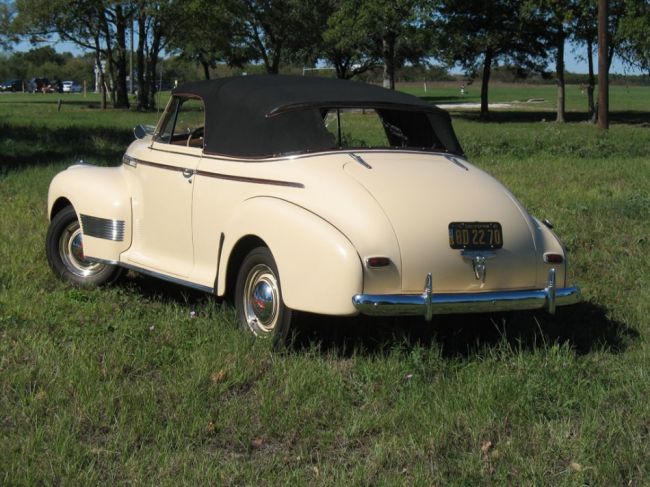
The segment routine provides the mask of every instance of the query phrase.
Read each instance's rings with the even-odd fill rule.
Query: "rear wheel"
[[[271,339],[276,346],[280,346],[285,343],[290,327],[292,315],[292,311],[284,305],[278,271],[274,258],[267,247],[259,247],[252,250],[245,258],[239,270],[235,288],[235,303],[238,320],[241,326],[251,332],[258,337]]]
[[[122,270],[116,266],[92,262],[86,259],[83,250],[83,237],[80,225],[73,207],[68,206],[55,215],[52,219],[46,237],[46,253],[48,261],[55,274],[64,281],[83,286],[95,286],[112,282],[118,277]]]

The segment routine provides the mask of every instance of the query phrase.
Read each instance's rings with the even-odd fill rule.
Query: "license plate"
[[[497,249],[503,247],[503,238],[502,229],[500,223],[494,222],[451,222],[448,227],[449,233],[449,242],[452,249],[471,249],[475,250],[488,249]]]

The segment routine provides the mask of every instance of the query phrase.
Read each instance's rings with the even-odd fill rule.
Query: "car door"
[[[133,243],[128,259],[137,266],[146,268],[181,277],[189,276],[194,266],[194,254],[192,234],[192,204],[195,172],[201,159],[203,144],[204,111],[202,100],[190,97],[174,96],[168,105],[146,154],[137,164],[137,183],[132,196],[133,222]]]

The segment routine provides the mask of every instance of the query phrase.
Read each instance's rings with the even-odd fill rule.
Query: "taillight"
[[[564,262],[564,257],[562,254],[554,253],[545,253],[544,256],[544,261],[545,263],[554,264],[560,264]]]
[[[379,268],[389,266],[391,262],[389,258],[385,257],[369,257],[371,258],[367,258],[366,262],[368,267],[373,268]]]

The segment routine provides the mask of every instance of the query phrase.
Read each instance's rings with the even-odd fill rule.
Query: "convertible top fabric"
[[[173,95],[191,95],[201,97],[205,108],[204,149],[206,153],[255,158],[298,152],[310,152],[334,149],[332,137],[323,124],[323,112],[329,108],[374,108],[382,118],[392,124],[402,121],[411,132],[408,139],[423,142],[419,148],[463,154],[454,132],[448,113],[416,97],[365,83],[326,78],[274,75],[234,77],[186,83],[173,90]]]

